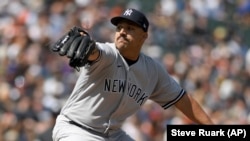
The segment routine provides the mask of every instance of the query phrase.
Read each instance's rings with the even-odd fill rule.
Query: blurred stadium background
[[[119,14],[126,7],[136,8],[146,13],[150,21],[149,37],[143,48],[143,52],[161,62],[172,76],[188,91],[194,96],[210,115],[216,124],[250,124],[250,118],[250,18],[250,0],[140,0],[122,0],[118,1],[110,0],[1,0],[0,5],[0,141],[51,141],[51,133],[56,115],[72,90],[78,74],[68,66],[68,60],[52,53],[48,48],[48,44],[56,40],[71,27],[77,25],[88,29],[93,38],[101,42],[112,41],[114,28],[108,20],[113,16]],[[164,111],[155,103],[148,101],[140,110],[125,122],[123,128],[138,141],[162,141],[167,124],[193,124],[188,119],[172,107]]]

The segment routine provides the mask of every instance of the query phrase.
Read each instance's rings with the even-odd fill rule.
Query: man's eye
[[[121,29],[121,26],[117,26],[116,30],[118,33]]]
[[[128,29],[130,31],[134,30],[134,28],[130,26],[126,29]]]
[[[116,28],[116,32],[120,32],[123,28],[125,31],[131,31],[135,30],[135,28],[131,26],[125,26],[127,27],[119,26],[119,24]]]

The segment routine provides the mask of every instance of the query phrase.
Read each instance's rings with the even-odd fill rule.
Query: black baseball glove
[[[56,43],[51,46],[51,50],[54,52],[58,52],[60,56],[64,56],[66,55],[69,59],[70,57],[69,64],[70,66],[74,68],[75,68],[78,72],[80,67],[84,66],[89,63],[88,58],[92,52],[95,48],[95,41],[93,41],[87,31],[84,30],[78,27],[73,27],[70,31],[61,37]]]

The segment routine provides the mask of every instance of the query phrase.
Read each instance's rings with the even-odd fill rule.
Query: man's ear
[[[145,39],[147,39],[148,35],[148,33],[146,33],[141,36]]]

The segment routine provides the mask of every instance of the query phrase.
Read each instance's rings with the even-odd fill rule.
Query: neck
[[[119,49],[120,54],[125,58],[131,60],[131,61],[135,61],[138,60],[140,52],[141,51],[134,51],[136,50],[130,51],[132,50],[128,50],[124,49],[126,50]]]
[[[139,58],[139,56],[136,60],[132,60],[125,58],[124,58],[128,65],[130,66],[137,62]]]

